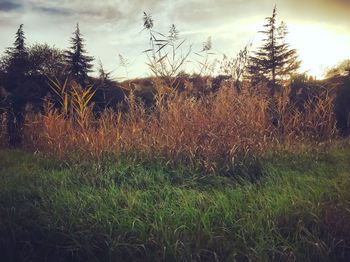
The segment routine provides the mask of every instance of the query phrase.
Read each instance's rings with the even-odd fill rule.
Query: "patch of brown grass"
[[[166,93],[158,92],[154,109],[150,110],[136,100],[132,92],[127,101],[129,109],[127,113],[106,111],[97,119],[93,117],[91,106],[80,107],[78,98],[84,94],[70,94],[67,107],[78,108],[74,113],[69,113],[55,109],[48,103],[44,113],[28,116],[26,120],[25,133],[25,145],[33,150],[38,150],[68,159],[75,157],[91,158],[101,160],[106,153],[111,153],[117,155],[136,156],[149,159],[164,159],[169,165],[174,166],[180,163],[205,170],[207,172],[225,172],[230,171],[243,162],[258,158],[265,153],[272,150],[277,146],[290,146],[302,143],[325,141],[335,137],[335,121],[332,111],[330,98],[320,99],[306,106],[305,111],[301,112],[297,110],[285,100],[278,101],[276,113],[278,120],[278,126],[273,126],[269,109],[272,102],[265,96],[244,92],[238,95],[230,89],[223,88],[216,94],[199,99],[195,99],[176,92]]]

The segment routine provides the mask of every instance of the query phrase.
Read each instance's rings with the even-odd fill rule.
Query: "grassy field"
[[[168,169],[162,162],[154,163],[108,159],[96,166],[88,162],[73,166],[66,166],[56,160],[15,150],[0,150],[0,251],[3,261],[174,261],[292,261],[346,261],[350,254],[350,148],[342,148],[323,153],[295,155],[287,154],[271,155],[261,161],[261,177],[248,181],[239,177],[207,176],[188,172],[185,167],[178,167],[175,171]]]

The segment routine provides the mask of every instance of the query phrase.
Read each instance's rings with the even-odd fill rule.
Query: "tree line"
[[[27,47],[23,24],[21,24],[16,32],[15,39],[13,46],[8,48],[1,57],[0,64],[0,113],[6,111],[7,113],[7,123],[8,133],[10,137],[10,144],[14,146],[21,143],[21,130],[23,125],[26,106],[31,105],[34,111],[43,111],[43,98],[49,96],[55,101],[54,97],[55,95],[50,86],[50,81],[74,81],[83,89],[91,85],[96,88],[94,100],[96,110],[102,110],[109,106],[114,106],[125,97],[121,89],[116,88],[116,83],[110,78],[110,74],[104,70],[101,64],[100,75],[97,79],[88,75],[92,72],[94,58],[88,55],[85,48],[85,42],[80,31],[78,23],[70,40],[71,47],[67,50],[63,50],[44,44],[35,44]]]
[[[31,104],[38,111],[43,110],[43,98],[48,95],[54,96],[48,83],[53,79],[60,81],[66,80],[75,82],[83,89],[93,85],[95,91],[94,101],[96,111],[101,111],[109,106],[114,107],[126,97],[123,90],[119,88],[117,83],[111,79],[110,73],[105,71],[101,63],[98,78],[89,75],[92,71],[94,58],[87,54],[84,39],[78,23],[70,40],[70,46],[68,50],[61,50],[45,44],[37,44],[27,47],[23,24],[17,30],[13,46],[7,49],[0,60],[0,110],[7,110],[7,122],[11,145],[21,144],[21,135],[20,131],[23,125],[25,106]],[[265,19],[264,30],[258,32],[265,36],[260,47],[255,51],[250,52],[247,46],[241,50],[236,57],[230,59],[226,56],[221,62],[222,69],[220,75],[213,80],[212,88],[217,88],[223,80],[230,79],[237,93],[241,93],[243,83],[247,81],[252,89],[261,86],[266,87],[272,102],[270,108],[273,121],[276,101],[288,81],[290,91],[289,98],[300,106],[314,88],[317,81],[296,73],[300,66],[300,62],[296,50],[290,47],[286,40],[287,28],[285,22],[278,23],[276,6],[271,15]],[[148,64],[154,75],[163,80],[164,85],[175,89],[179,87],[177,79],[181,76],[186,75],[181,69],[191,50],[187,51],[184,56],[177,57],[176,51],[185,43],[177,37],[179,33],[173,24],[167,36],[154,30],[154,22],[151,16],[145,13],[144,20],[144,28],[150,32],[150,49],[146,51],[149,60]],[[350,109],[346,102],[350,102],[350,65],[346,70],[337,97],[335,107],[340,128],[344,134],[348,134],[350,123],[349,117]],[[203,60],[200,64],[201,68],[200,72],[207,72],[209,52],[211,48],[211,39],[208,39],[199,55]],[[301,93],[296,91],[300,87],[304,88]],[[333,76],[338,74],[333,72]]]

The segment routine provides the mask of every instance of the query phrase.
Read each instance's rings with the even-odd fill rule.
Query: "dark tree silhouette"
[[[56,78],[65,73],[65,55],[64,51],[56,48],[52,47],[45,43],[46,44],[35,44],[31,46],[28,50],[29,59],[30,63],[30,70],[29,72],[30,76],[54,77]]]
[[[115,106],[114,99],[118,99],[112,95],[111,97],[111,91],[117,88],[115,88],[116,84],[115,83],[112,79],[111,76],[111,72],[106,72],[102,64],[102,62],[100,62],[99,73],[99,77],[95,83],[94,84],[95,88],[96,86],[96,91],[94,96],[93,99],[95,103],[95,107],[94,108],[96,113],[98,113],[109,107],[113,107],[114,104]]]
[[[346,136],[350,135],[350,74],[346,78],[342,86],[340,87],[335,99],[335,113],[337,121],[337,126],[339,130],[341,135]]]
[[[336,95],[335,102],[335,113],[337,121],[337,126],[339,130],[341,135],[346,136],[350,135],[350,65],[349,61],[343,63],[343,66],[338,70],[342,71],[343,69],[343,74],[339,75],[342,76],[342,83],[340,86]],[[337,78],[337,76],[334,77]]]
[[[42,98],[51,90],[47,84],[47,76],[53,76],[64,69],[64,57],[62,51],[48,46],[47,44],[42,45],[38,44],[32,46],[28,48],[26,44],[26,40],[22,24],[16,32],[15,42],[12,47],[8,48],[5,53],[1,58],[1,63],[0,86],[4,86],[5,92],[1,92],[6,96],[0,94],[2,107],[7,111],[7,125],[9,137],[9,144],[12,146],[17,146],[21,144],[25,109],[27,104],[31,104],[34,111],[42,110]]]
[[[302,112],[304,111],[306,104],[310,103],[314,104],[318,98],[323,97],[328,94],[327,87],[323,83],[304,73],[302,74],[296,74],[290,78],[289,91],[288,98],[289,96],[289,103],[294,104],[295,108]]]
[[[7,116],[7,126],[9,137],[9,143],[12,147],[21,144],[21,131],[24,121],[23,113],[27,102],[27,93],[26,82],[29,70],[29,62],[27,48],[25,44],[25,37],[23,29],[23,25],[22,23],[16,33],[14,45],[6,50],[5,55],[2,60],[2,65],[3,75],[1,81],[8,94],[6,98]]]
[[[84,40],[80,32],[79,25],[77,22],[75,33],[74,31],[73,36],[71,39],[71,45],[70,49],[66,53],[66,61],[68,66],[68,70],[69,74],[73,77],[75,81],[83,87],[87,84],[88,80],[88,73],[91,72],[92,66],[93,57],[87,55],[85,48]]]
[[[282,80],[291,75],[299,68],[300,64],[298,60],[297,54],[295,49],[291,49],[288,43],[286,43],[285,38],[287,31],[286,25],[282,22],[280,26],[276,26],[277,22],[277,10],[275,6],[271,17],[266,17],[267,23],[263,26],[267,29],[259,32],[267,36],[263,41],[263,45],[257,51],[253,52],[254,55],[250,57],[249,62],[248,71],[250,74],[254,83],[255,84],[263,80],[267,81],[271,96],[274,96]]]
[[[6,54],[3,60],[3,64],[4,64],[3,68],[8,80],[7,82],[14,81],[22,80],[27,75],[29,68],[28,52],[25,43],[25,39],[23,28],[23,24],[21,24],[16,33],[15,41],[13,47],[8,48],[5,53]]]

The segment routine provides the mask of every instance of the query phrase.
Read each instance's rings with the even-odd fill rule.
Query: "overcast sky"
[[[262,29],[265,17],[271,15],[273,7],[277,3],[278,19],[286,22],[289,30],[288,40],[292,47],[296,48],[302,61],[302,70],[307,71],[312,75],[320,76],[324,69],[334,65],[343,59],[350,58],[350,0],[168,0],[52,0],[0,0],[0,51],[2,52],[13,43],[15,33],[19,25],[23,22],[28,44],[45,42],[60,48],[67,48],[76,23],[80,22],[80,28],[86,41],[86,47],[90,55],[101,60],[107,70],[112,71],[114,76],[125,76],[125,71],[119,65],[118,54],[121,54],[131,62],[129,77],[140,76],[150,74],[144,62],[146,56],[141,52],[148,48],[148,41],[147,32],[142,31],[142,18],[143,12],[151,13],[154,20],[155,28],[162,32],[167,32],[171,24],[176,24],[181,36],[187,39],[187,44],[193,44],[193,51],[200,51],[203,42],[211,35],[214,52],[233,55],[248,42],[253,42],[254,46],[258,45],[261,38],[257,32]]]

